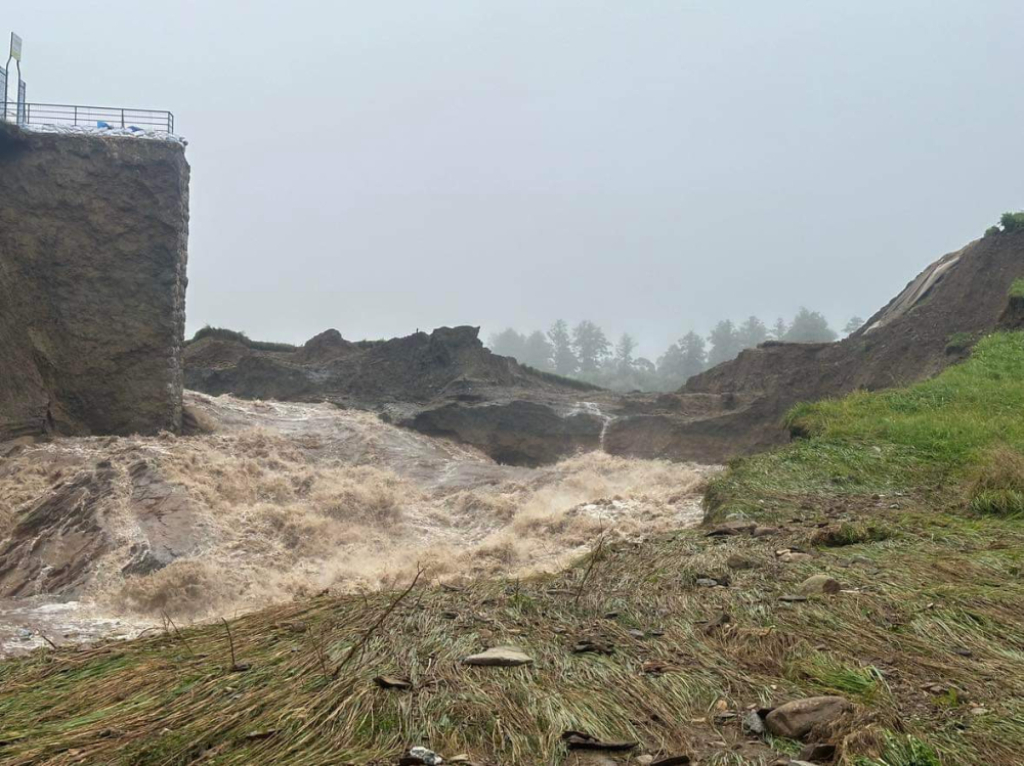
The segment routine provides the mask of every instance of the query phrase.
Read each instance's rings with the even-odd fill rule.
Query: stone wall
[[[35,134],[0,123],[0,440],[24,435],[152,433],[180,429],[182,412],[182,363],[187,257],[189,168],[180,143],[147,139]]]

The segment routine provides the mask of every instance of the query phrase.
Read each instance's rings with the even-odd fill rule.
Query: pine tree
[[[507,356],[512,357],[521,362],[524,360],[525,342],[525,338],[513,328],[508,328],[492,336],[489,339],[488,345],[493,353],[503,356]]]
[[[836,340],[837,334],[829,327],[826,319],[821,313],[809,311],[806,307],[801,307],[785,336],[785,340],[789,342],[800,343],[829,342]]]
[[[771,331],[772,338],[778,341],[783,341],[788,331],[788,327],[785,321],[782,317],[778,317]]]
[[[707,358],[705,342],[701,336],[691,331],[679,341],[679,348],[681,355],[681,361],[680,370],[683,381],[703,371],[707,365]]]
[[[554,367],[553,362],[554,348],[543,332],[535,331],[525,338],[522,362],[536,369],[544,371],[552,371]]]
[[[634,338],[626,332],[620,338],[616,346],[615,353],[615,363],[620,372],[628,372],[633,367],[633,354],[636,348],[637,344]]]
[[[731,320],[722,320],[712,330],[709,336],[711,348],[708,354],[708,366],[713,366],[735,358],[742,349],[735,326]]]
[[[552,355],[555,372],[560,375],[571,376],[575,374],[579,368],[579,363],[572,346],[572,342],[567,323],[563,320],[557,320],[547,333],[553,349]]]
[[[591,377],[599,371],[601,363],[609,352],[610,344],[602,330],[595,324],[588,320],[582,320],[573,330],[572,346],[579,364],[580,374]]]
[[[858,316],[853,316],[847,323],[843,331],[845,335],[849,335],[858,330],[864,325],[864,320]]]
[[[739,341],[742,348],[754,348],[768,339],[768,330],[762,321],[755,316],[750,316],[738,330]]]
[[[684,370],[684,359],[683,354],[678,344],[674,343],[668,347],[663,355],[658,359],[657,366],[658,375],[666,389],[675,389],[685,381]]]

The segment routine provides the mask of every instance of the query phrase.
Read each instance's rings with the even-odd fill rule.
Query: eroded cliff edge
[[[0,439],[48,433],[89,434],[151,433],[180,429],[182,412],[182,367],[187,257],[189,168],[181,143],[148,139],[39,134],[0,124]]]

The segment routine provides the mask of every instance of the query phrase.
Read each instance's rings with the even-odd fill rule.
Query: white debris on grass
[[[136,127],[102,127],[87,125],[46,124],[27,124],[20,126],[25,130],[38,133],[69,135],[83,135],[105,137],[127,137],[151,140],[168,141],[187,146],[188,141],[181,137],[166,131],[145,129]]]

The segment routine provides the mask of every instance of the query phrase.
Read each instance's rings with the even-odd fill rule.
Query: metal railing
[[[30,103],[16,104],[8,101],[5,109],[0,109],[0,117],[3,121],[25,125],[55,125],[80,126],[98,128],[138,128],[146,130],[156,130],[174,133],[174,115],[167,111],[73,105]]]

